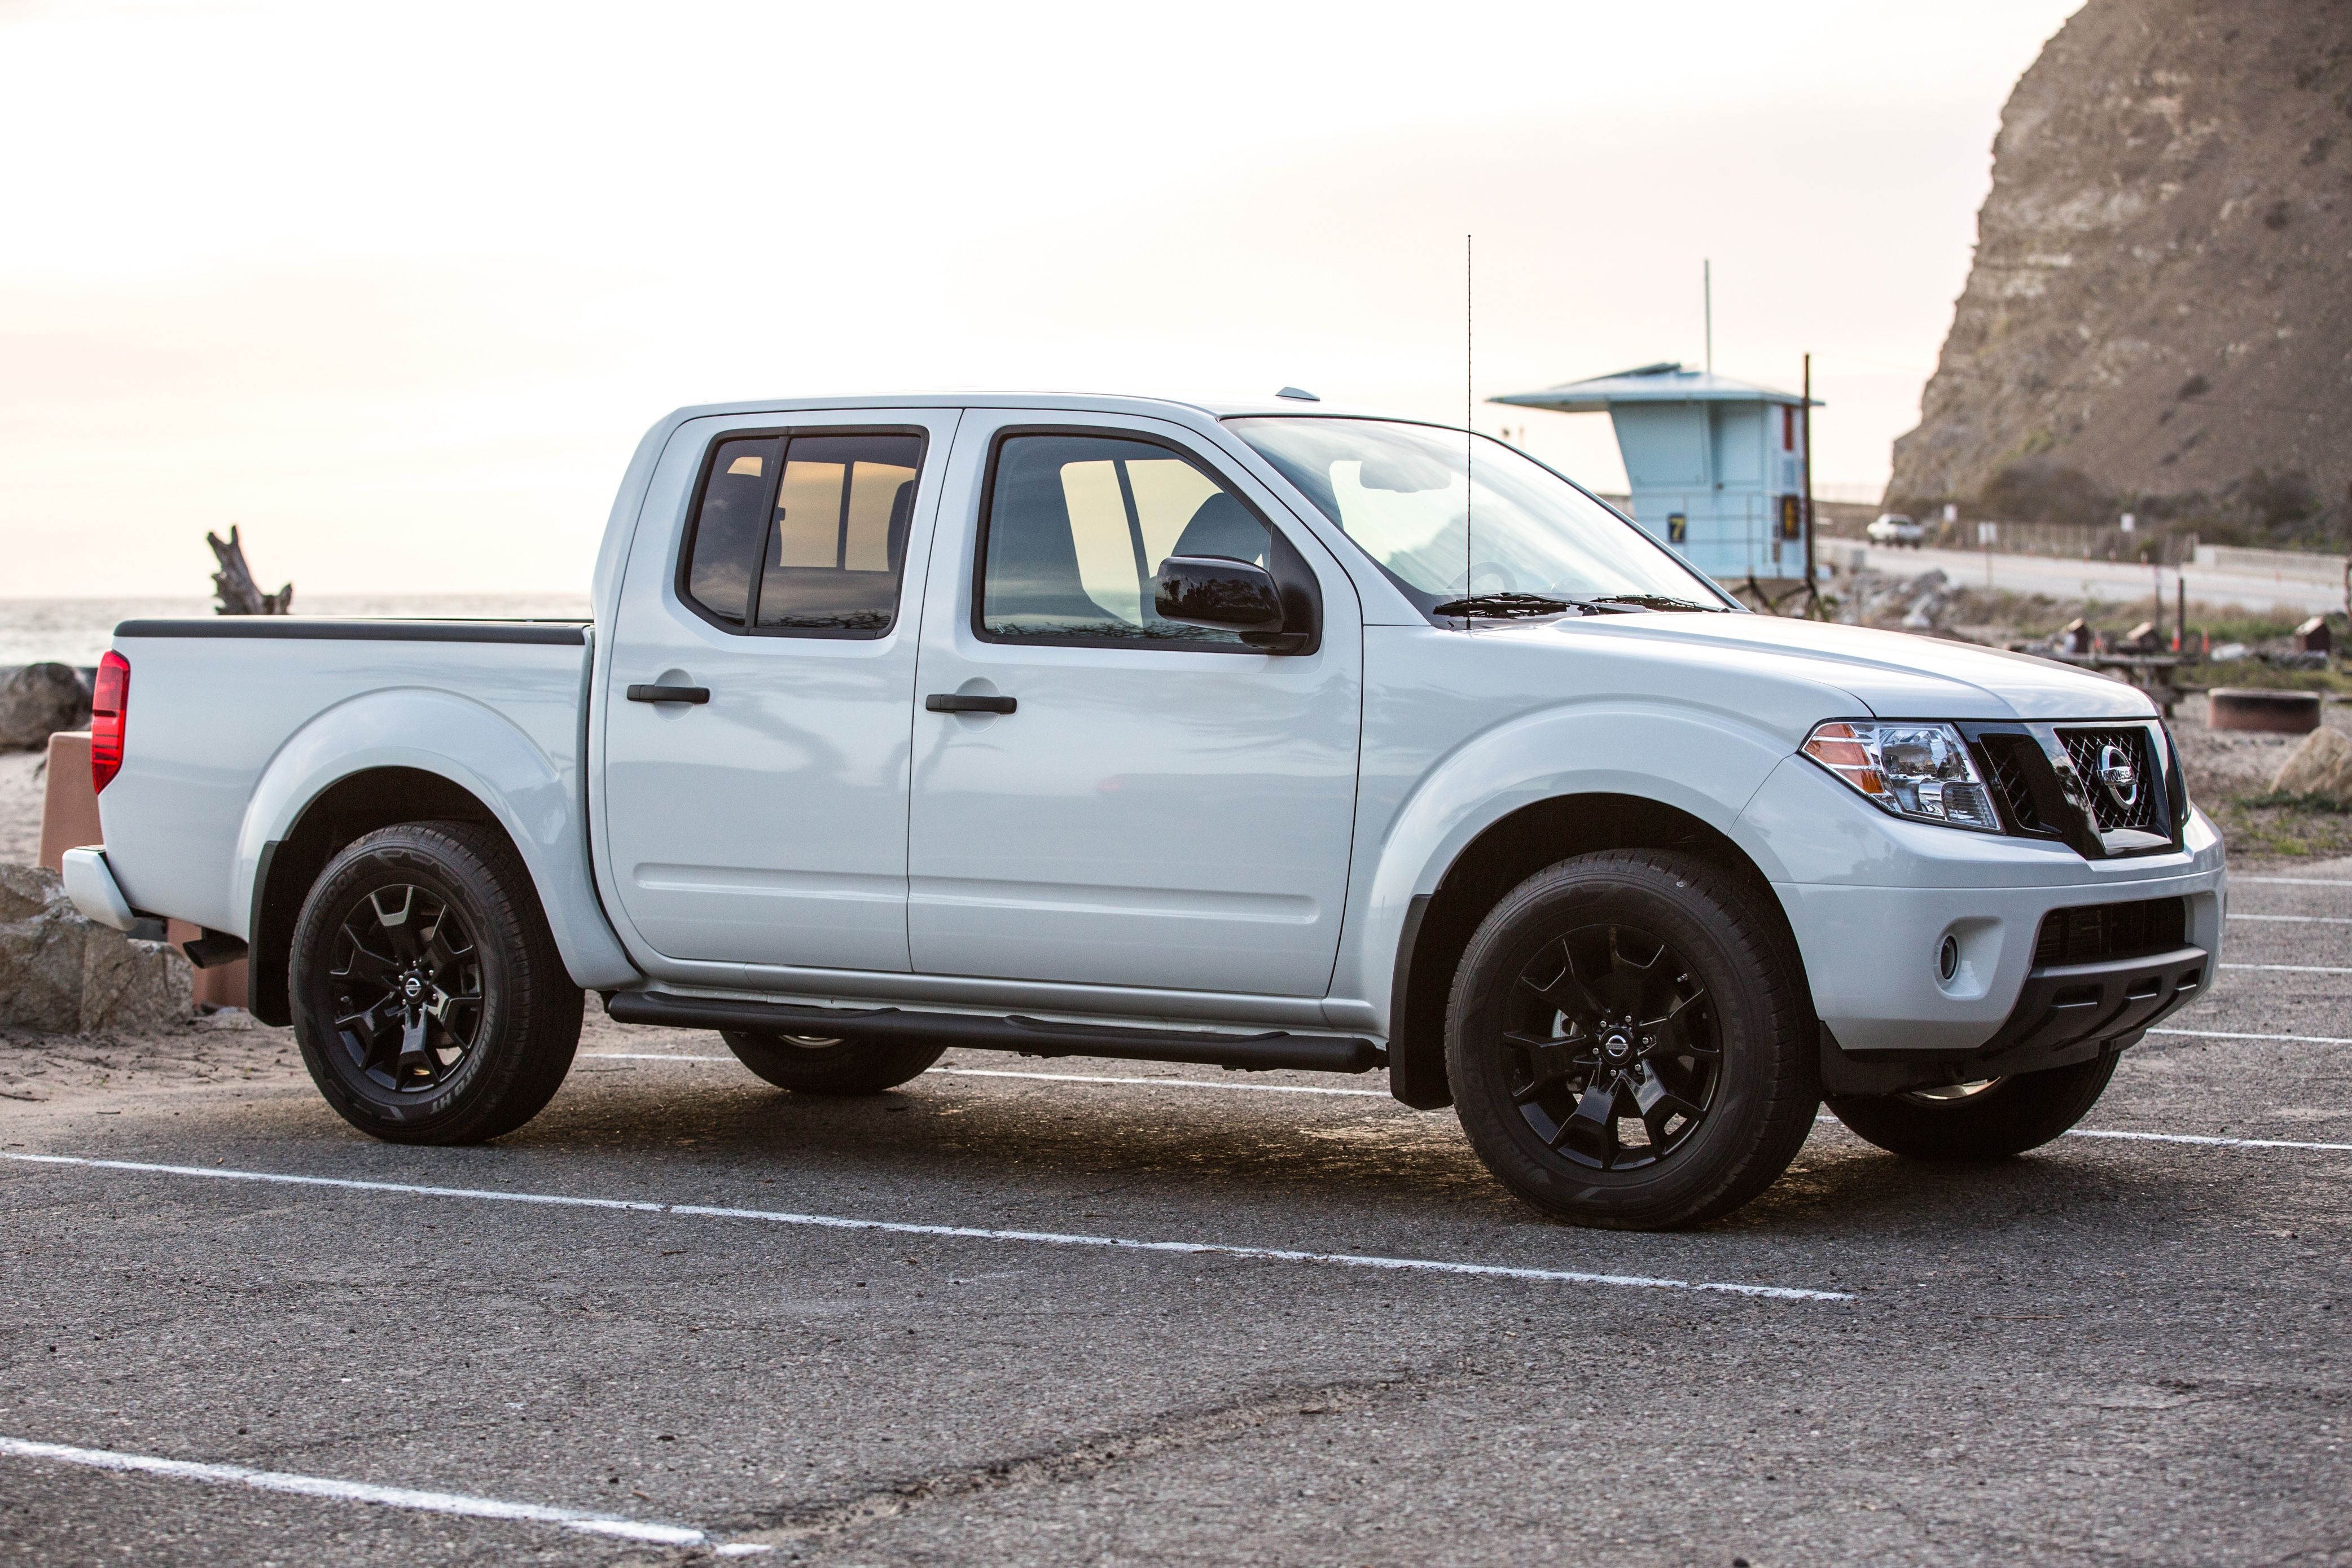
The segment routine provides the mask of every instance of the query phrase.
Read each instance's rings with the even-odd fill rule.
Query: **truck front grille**
[[[2061,729],[2058,733],[2094,809],[2100,831],[2126,829],[2165,834],[2169,829],[2158,815],[2160,767],[2150,745],[2150,730],[2145,725],[2110,728]],[[2101,782],[2104,761],[2118,754],[2136,774],[2137,783],[2127,800]]]
[[[2179,897],[2056,909],[2045,915],[2038,934],[2034,957],[2035,967],[2092,963],[2168,953],[2186,945],[2186,902]]]

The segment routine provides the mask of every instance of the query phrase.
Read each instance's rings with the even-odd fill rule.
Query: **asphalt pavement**
[[[1853,549],[1864,548],[1865,564],[1870,570],[1907,578],[1936,568],[1961,585],[2070,599],[2095,598],[2109,604],[2154,600],[2156,576],[2147,565],[1998,552],[1859,547],[1847,540],[1823,542],[1839,561]],[[2237,604],[2258,613],[2281,604],[2300,614],[2343,611],[2346,605],[2345,584],[2273,573],[2224,572],[2192,565],[2185,569],[2189,598],[2211,606]],[[2175,604],[2176,571],[2168,567],[2161,570],[2162,591],[2168,614]]]
[[[832,1103],[772,1091],[728,1061],[715,1036],[593,1023],[565,1090],[522,1132],[481,1149],[396,1149],[352,1134],[282,1063],[205,1086],[103,1090],[0,1110],[0,1557],[11,1563],[363,1563],[534,1562],[1621,1563],[2352,1563],[2352,1378],[2345,1357],[2352,1282],[2352,861],[2241,873],[2223,969],[2212,994],[2131,1051],[2078,1136],[1990,1169],[1907,1165],[1823,1122],[1788,1176],[1747,1210],[1693,1233],[1580,1231],[1535,1217],[1491,1183],[1447,1114],[1405,1111],[1366,1079],[960,1054],[898,1093]]]

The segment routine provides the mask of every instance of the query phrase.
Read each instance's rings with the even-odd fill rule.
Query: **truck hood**
[[[1547,630],[1557,634],[1673,644],[1684,655],[1716,651],[1750,674],[1778,671],[1812,685],[1839,687],[1855,697],[1859,712],[1880,717],[2003,720],[2142,718],[2156,713],[2149,697],[2129,685],[2056,662],[1961,642],[1753,613],[1646,612],[1619,616],[1575,618],[1552,623]]]

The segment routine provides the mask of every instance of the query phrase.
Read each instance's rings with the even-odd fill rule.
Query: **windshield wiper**
[[[1717,605],[1706,605],[1671,596],[1643,593],[1627,593],[1600,596],[1594,599],[1576,601],[1580,606],[1601,606],[1628,605],[1657,611],[1683,611],[1720,612],[1723,607]]]
[[[1574,607],[1572,601],[1518,592],[1491,592],[1444,601],[1433,607],[1432,613],[1442,615],[1501,619],[1527,618],[1564,613]]]

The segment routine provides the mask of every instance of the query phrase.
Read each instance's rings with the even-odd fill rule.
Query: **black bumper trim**
[[[1975,1053],[1979,1058],[2061,1048],[2084,1041],[2138,1034],[2201,992],[2210,966],[2210,956],[2200,947],[2184,946],[2167,953],[2088,964],[2039,967],[2029,972],[2017,1003],[2002,1028]]]

